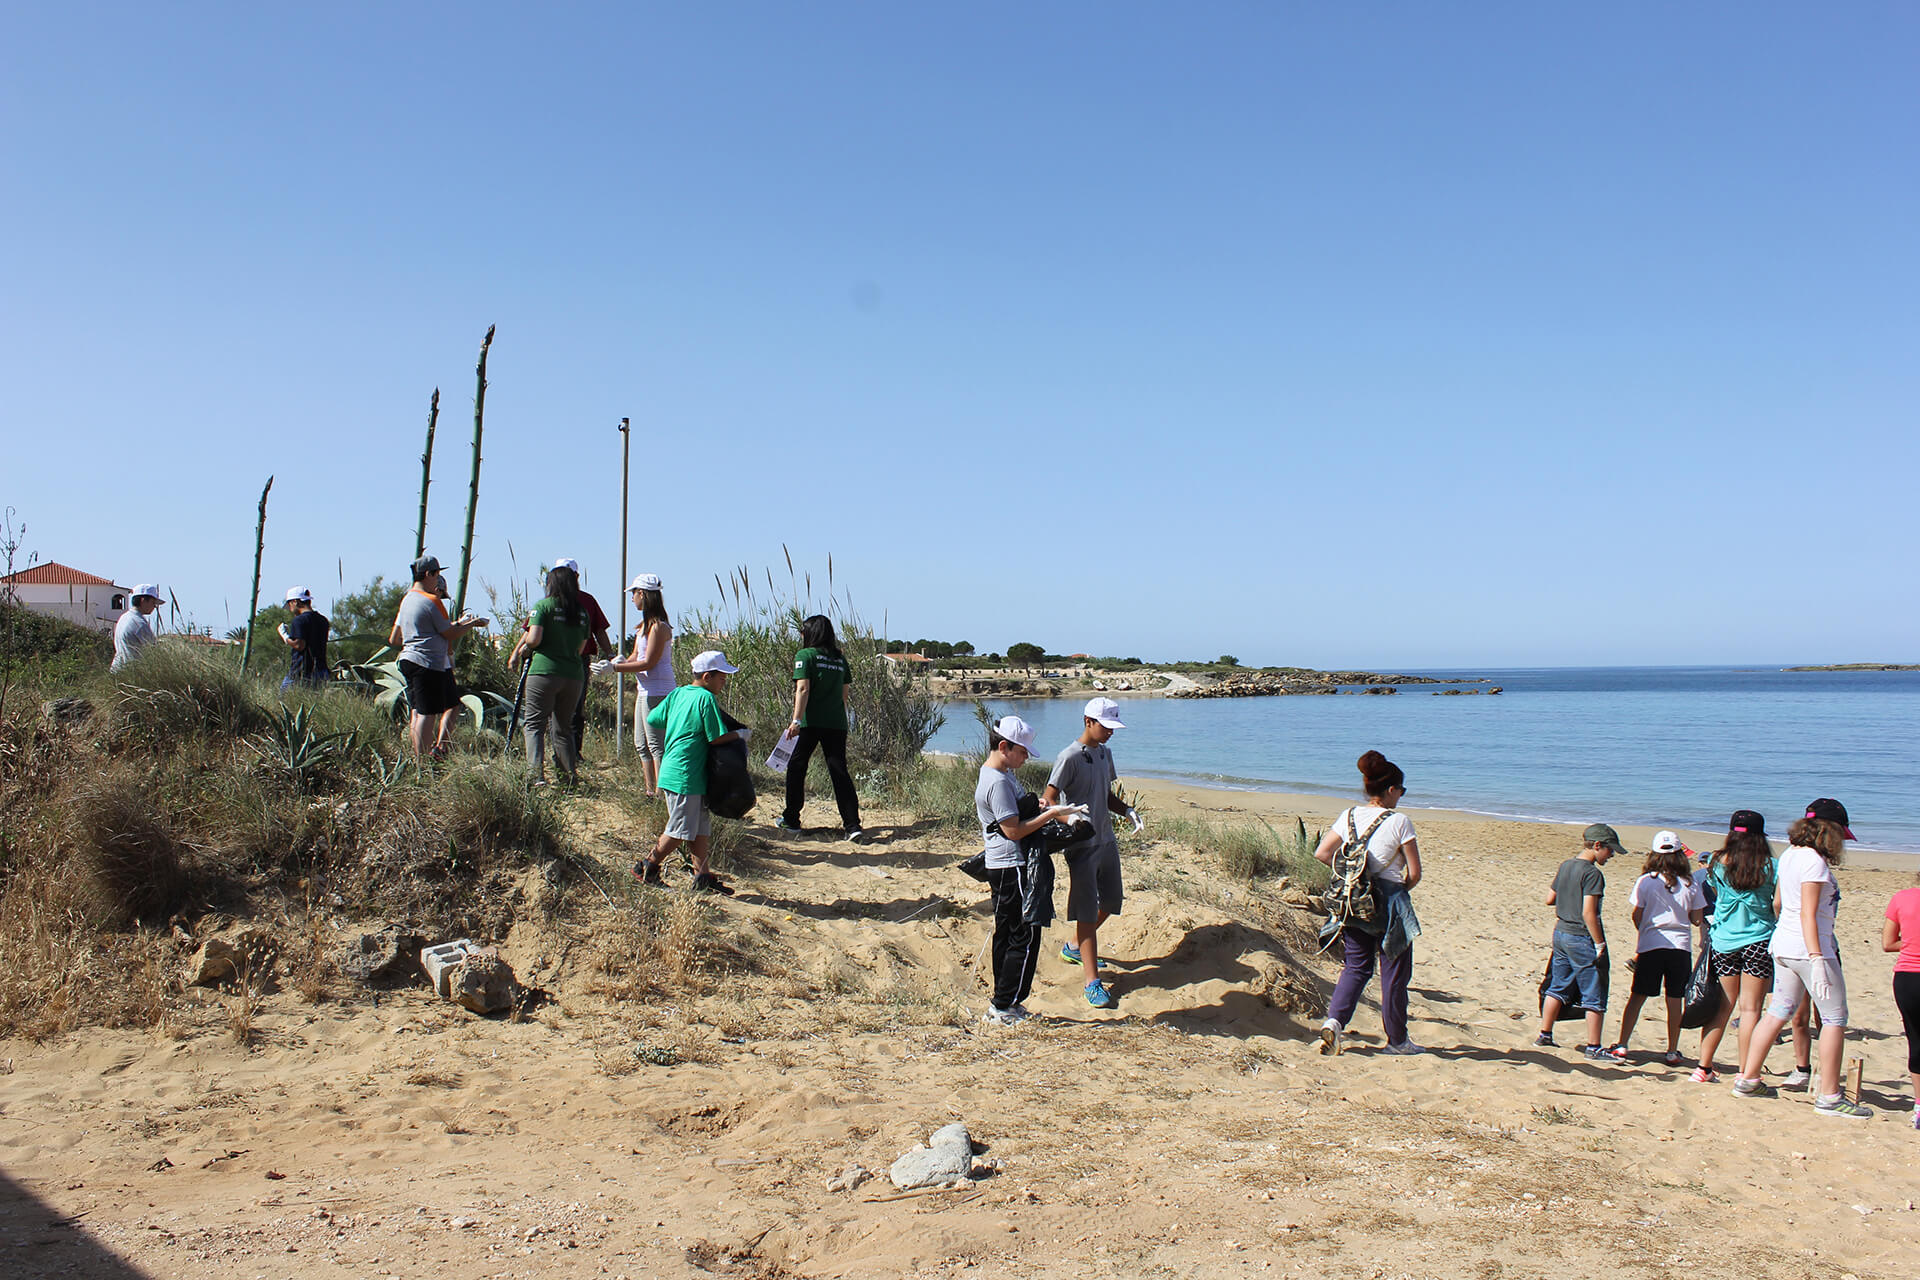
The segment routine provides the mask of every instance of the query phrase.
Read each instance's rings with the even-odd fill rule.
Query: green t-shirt
[[[705,795],[707,788],[707,760],[709,744],[728,732],[721,718],[716,697],[708,690],[695,684],[679,687],[651,708],[646,723],[663,734],[663,756],[658,775],[658,787],[683,795]]]
[[[543,637],[532,658],[531,674],[555,676],[573,679],[584,679],[586,671],[580,650],[589,633],[589,623],[586,610],[581,606],[577,625],[562,621],[560,603],[549,596],[535,603],[530,614],[530,623],[543,628]]]
[[[796,682],[803,679],[811,681],[806,708],[802,718],[802,727],[846,731],[848,727],[843,690],[853,681],[844,656],[834,655],[809,647],[799,650],[795,658],[793,678]]]

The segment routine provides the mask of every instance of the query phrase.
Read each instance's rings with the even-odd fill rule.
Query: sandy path
[[[0,1275],[124,1274],[119,1258],[154,1276],[859,1276],[1520,1275],[1911,1276],[1920,1250],[1914,1133],[1899,1114],[1848,1123],[1815,1116],[1804,1094],[1746,1103],[1655,1064],[1613,1068],[1526,1046],[1549,923],[1537,900],[1571,837],[1559,827],[1415,814],[1429,862],[1412,1013],[1426,1058],[1378,1056],[1378,1013],[1361,1011],[1358,1049],[1331,1060],[1311,1052],[1295,998],[1324,999],[1329,969],[1295,964],[1313,921],[1220,878],[1208,861],[1167,846],[1129,845],[1132,900],[1109,930],[1121,1011],[1099,1014],[1080,1003],[1074,969],[1044,960],[1033,1006],[1051,1016],[1041,1026],[986,1030],[952,1013],[981,1007],[975,960],[988,928],[972,885],[949,869],[962,846],[905,826],[866,850],[801,837],[754,858],[723,918],[773,962],[759,978],[728,978],[713,995],[635,1007],[595,994],[583,977],[557,986],[557,1001],[528,1022],[483,1021],[414,992],[314,1006],[270,996],[245,1049],[225,1035],[219,997],[165,1035],[93,1032],[50,1044],[0,1043]],[[1880,906],[1908,877],[1863,870],[1846,873],[1841,942],[1856,989],[1869,1105],[1904,1102],[1903,1054],[1877,939]],[[1002,1169],[969,1191],[877,1202],[885,1183],[830,1194],[825,1179],[855,1160],[874,1170],[950,1119],[964,1119]],[[1148,818],[1193,803],[1324,820],[1334,803],[1148,787]],[[506,948],[524,973],[555,945],[532,929]],[[1607,919],[1622,937],[1630,869],[1614,863]],[[967,909],[957,917],[923,909],[939,895]]]

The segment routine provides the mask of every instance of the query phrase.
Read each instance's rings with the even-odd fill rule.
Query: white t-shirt
[[[1778,861],[1778,888],[1781,906],[1778,922],[1770,944],[1770,952],[1777,957],[1809,959],[1802,926],[1802,886],[1809,883],[1821,884],[1817,901],[1816,923],[1821,955],[1831,959],[1837,956],[1833,936],[1839,890],[1827,861],[1815,850],[1791,845]]]
[[[1690,879],[1679,879],[1671,890],[1658,873],[1641,875],[1630,894],[1630,904],[1641,909],[1637,950],[1675,949],[1691,952],[1691,912],[1704,909],[1704,896],[1698,886]]]
[[[116,622],[113,636],[115,653],[109,669],[116,671],[134,659],[142,649],[155,640],[155,634],[151,621],[130,605]]]
[[[1367,849],[1369,875],[1379,879],[1394,882],[1404,882],[1406,877],[1406,861],[1401,846],[1415,839],[1415,831],[1409,818],[1393,810],[1369,839]],[[1336,817],[1333,827],[1343,841],[1349,837],[1348,819],[1350,814],[1354,824],[1352,834],[1363,835],[1384,810],[1374,805],[1361,805],[1344,811]]]

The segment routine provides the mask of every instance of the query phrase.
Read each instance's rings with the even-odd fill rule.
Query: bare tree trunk
[[[425,535],[428,507],[428,496],[434,439],[439,407],[440,391],[436,387],[431,398],[424,451],[421,458],[422,471],[415,559],[422,557],[425,552]]]
[[[256,531],[256,552],[242,658],[242,672],[249,668],[253,636],[253,622],[257,612],[258,592],[264,543],[264,527],[268,497],[274,478],[271,474],[264,487],[259,501]]]
[[[489,349],[495,334],[495,326],[490,326],[483,339],[476,370],[476,387],[471,477],[460,573],[456,590],[453,613],[456,617],[464,614],[464,603],[469,580],[477,505],[478,487],[482,457],[482,441],[485,393],[487,388],[486,369]]]

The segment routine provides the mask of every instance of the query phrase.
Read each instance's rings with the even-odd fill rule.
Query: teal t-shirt
[[[663,734],[663,756],[658,775],[658,787],[683,795],[704,795],[707,789],[707,758],[709,745],[728,732],[721,718],[716,698],[709,690],[697,685],[679,686],[652,708],[647,717],[647,724]]]
[[[585,607],[579,609],[577,625],[562,620],[560,602],[546,596],[534,605],[530,614],[530,623],[544,628],[542,642],[534,651],[530,674],[556,676],[572,679],[584,679],[586,671],[581,649],[589,633],[589,623]]]
[[[848,729],[844,690],[851,682],[851,675],[844,656],[831,654],[809,647],[798,651],[795,658],[793,678],[796,682],[803,679],[811,681],[801,727],[844,731]]]
[[[1751,944],[1770,941],[1777,924],[1773,906],[1777,877],[1777,864],[1769,858],[1767,880],[1759,888],[1748,890],[1735,889],[1728,883],[1725,866],[1716,863],[1708,872],[1708,882],[1716,897],[1713,917],[1709,927],[1709,939],[1716,952],[1729,953]]]

